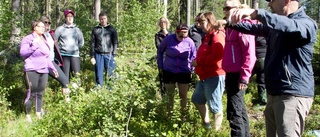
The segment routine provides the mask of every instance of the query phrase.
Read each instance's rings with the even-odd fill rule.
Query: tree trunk
[[[318,23],[320,23],[320,2],[318,0]]]
[[[101,0],[96,0],[94,1],[94,5],[95,11],[94,9],[95,13],[94,11],[95,15],[95,17],[94,15],[95,19],[95,20],[99,21],[99,14],[101,11]]]
[[[46,0],[46,5],[45,3],[46,7],[45,5],[46,9],[45,10],[45,15],[49,17],[50,18],[51,2],[51,0]]]
[[[252,0],[252,6],[254,9],[258,9],[259,7],[259,0]]]
[[[60,3],[60,0],[56,0],[56,26],[59,26],[60,22],[60,5],[59,7]]]
[[[26,12],[25,7],[25,2],[23,1],[21,1],[21,18],[24,19],[24,13],[27,13],[29,12]],[[24,27],[25,25],[25,21],[23,20],[21,20],[21,23]],[[27,7],[26,9],[28,9]]]
[[[191,4],[190,0],[187,0],[187,25],[190,26],[190,10]]]
[[[181,4],[180,0],[176,1],[178,2],[178,23],[182,22],[181,21]]]
[[[119,19],[118,21],[119,16],[118,18],[119,14],[118,16],[119,10],[119,4],[118,0],[117,0],[116,5],[116,23],[118,24]]]
[[[168,1],[166,0],[162,1],[164,2],[164,12],[163,16],[166,17],[167,17],[167,11]]]
[[[199,0],[195,0],[195,8],[194,17],[200,12],[199,9]]]
[[[13,27],[11,32],[10,43],[14,46],[19,46],[20,42],[21,41],[19,37],[21,30],[21,28],[19,28],[17,23],[20,22],[21,17],[19,12],[20,6],[20,0],[12,0],[12,9],[16,16],[16,17],[12,19],[12,23]]]

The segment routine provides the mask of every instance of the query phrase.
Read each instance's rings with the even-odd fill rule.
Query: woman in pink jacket
[[[248,137],[250,136],[250,132],[249,121],[247,114],[246,107],[244,101],[244,94],[252,72],[256,60],[255,51],[255,36],[251,35],[244,34],[232,29],[228,28],[226,30],[226,43],[223,56],[222,67],[226,72],[225,86],[227,94],[227,117],[231,130],[231,136]],[[240,8],[241,4],[239,0],[227,0],[224,5],[223,11],[227,18],[230,13],[230,9]],[[243,22],[253,23],[254,21],[248,19],[244,19]]]

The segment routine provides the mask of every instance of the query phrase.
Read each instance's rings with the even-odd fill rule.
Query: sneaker
[[[45,112],[42,108],[41,110],[41,116],[44,116],[45,114]]]
[[[69,90],[71,89],[65,88],[62,90],[63,95],[69,95],[71,91]]]
[[[205,128],[209,130],[210,129],[212,129],[212,127],[210,123],[205,123],[203,124]]]
[[[32,120],[30,115],[26,115],[26,122],[31,123],[32,123]]]
[[[71,100],[71,98],[67,95],[65,98],[65,100],[66,102],[70,102]]]
[[[42,115],[41,112],[36,112],[36,115],[38,119],[42,119]]]

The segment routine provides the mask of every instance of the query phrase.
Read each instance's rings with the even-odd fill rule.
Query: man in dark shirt
[[[117,55],[118,39],[117,31],[109,24],[108,23],[107,13],[102,11],[99,15],[100,24],[97,26],[93,28],[91,36],[90,47],[90,52],[91,60],[90,60],[93,65],[95,65],[95,69],[96,85],[103,86],[104,84],[104,79],[103,81],[104,76],[103,73],[106,68],[107,72],[108,79],[112,78],[116,65],[114,58]],[[108,87],[110,90],[110,85]]]

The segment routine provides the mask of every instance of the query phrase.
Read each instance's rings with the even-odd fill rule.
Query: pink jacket
[[[222,67],[227,73],[230,72],[240,72],[240,77],[239,81],[245,82],[248,83],[256,60],[255,51],[255,36],[241,33],[235,30],[228,28],[227,27],[226,32],[226,42],[224,50],[223,60],[222,63]],[[244,22],[249,22],[253,24],[257,22],[252,20],[245,19],[241,21]]]

